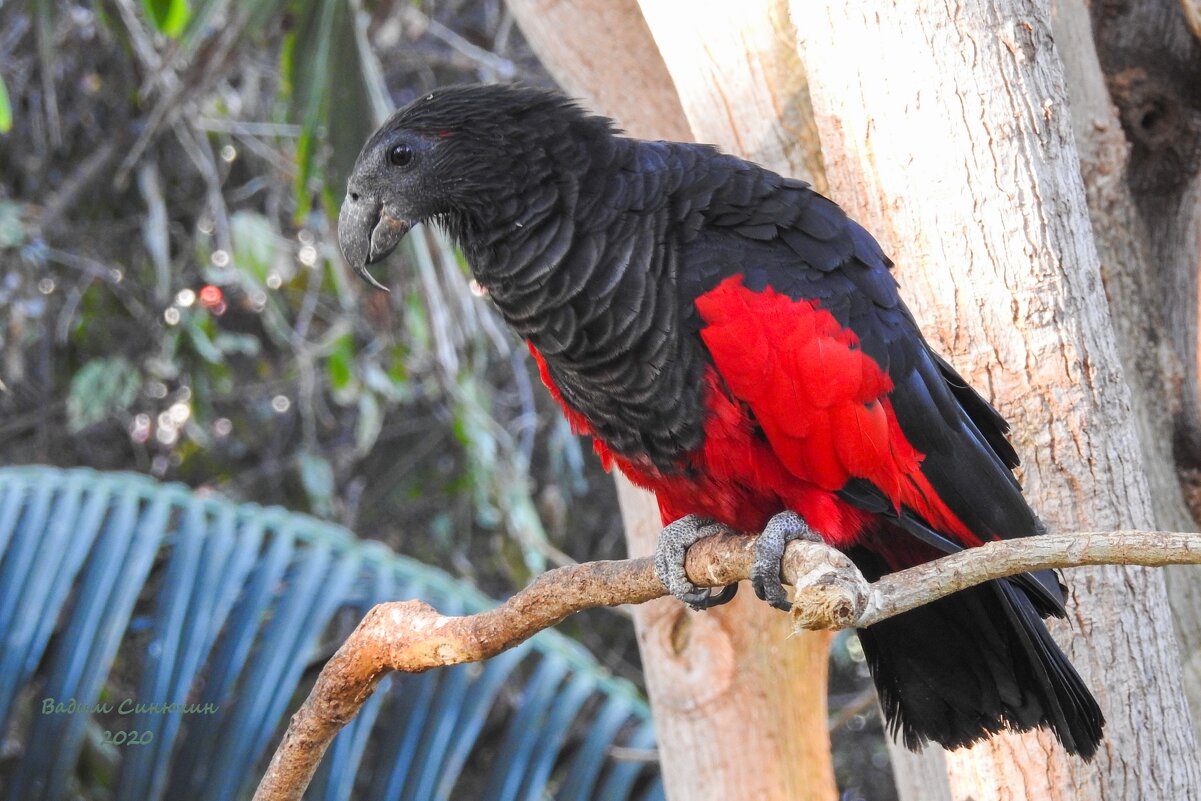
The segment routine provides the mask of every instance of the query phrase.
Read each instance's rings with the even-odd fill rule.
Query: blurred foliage
[[[12,114],[11,103],[8,95],[7,88],[1,76],[0,79],[0,134],[8,133],[12,127]]]
[[[535,439],[540,419],[524,349],[516,348],[489,308],[472,297],[463,262],[434,231],[417,232],[391,278],[391,296],[373,294],[343,268],[334,234],[337,206],[359,146],[393,104],[383,85],[400,86],[398,103],[439,83],[517,75],[543,80],[498,2],[376,3],[366,10],[345,0],[119,0],[75,3],[38,1],[0,9],[0,62],[15,103],[11,132],[0,140],[0,256],[6,265],[0,299],[6,322],[0,334],[3,460],[137,469],[251,499],[309,511],[467,572],[496,594],[520,584],[562,546],[573,498],[586,488],[578,444],[559,427]],[[616,515],[593,515],[581,532],[616,531]],[[537,508],[547,504],[555,510],[550,538]],[[534,462],[574,468],[530,475]]]
[[[468,579],[492,596],[505,595],[552,561],[620,557],[624,548],[613,488],[536,386],[527,353],[473,292],[464,262],[434,230],[413,231],[385,277],[392,294],[373,293],[347,271],[337,250],[334,226],[346,176],[363,141],[387,112],[438,85],[474,79],[549,83],[500,0],[31,0],[0,5],[0,133],[0,198],[0,462],[137,470],[228,496],[310,512]],[[611,611],[593,611],[561,625],[616,673],[638,679],[636,646],[627,621]],[[878,736],[868,748],[856,735],[839,763],[839,777],[875,800],[892,796]],[[862,699],[862,664],[835,661],[838,699]]]
[[[160,33],[173,38],[178,37],[183,31],[189,19],[189,11],[187,0],[143,0],[143,6],[146,16],[155,29]]]

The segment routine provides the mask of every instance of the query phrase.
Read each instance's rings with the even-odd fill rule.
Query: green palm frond
[[[296,707],[324,658],[373,604],[390,599],[422,598],[449,615],[482,610],[492,603],[469,586],[327,523],[302,515],[221,500],[131,474],[29,467],[0,470],[0,732],[22,749],[18,759],[0,763],[0,781],[10,801],[49,800],[93,792],[121,801],[186,798],[216,801],[248,797],[289,711]],[[613,747],[653,748],[649,712],[634,687],[607,675],[584,649],[554,632],[548,632],[486,663],[389,678],[336,739],[305,798],[326,799],[647,799],[663,798],[656,765],[613,758]],[[81,757],[105,731],[139,732],[141,744],[107,748],[116,765],[115,776],[81,776]]]

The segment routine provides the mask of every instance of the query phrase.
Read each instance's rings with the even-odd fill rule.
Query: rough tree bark
[[[665,785],[671,799],[730,799],[828,801],[836,797],[828,735],[826,702],[829,632],[793,634],[787,617],[759,602],[746,587],[731,605],[702,614],[692,613],[670,597],[643,604],[635,610],[636,629],[658,736]],[[792,34],[781,36],[770,20],[787,22],[786,16],[766,2],[739,6],[737,15],[727,14],[716,4],[676,9],[675,22],[690,21],[689,38],[674,41],[666,67],[641,11],[633,0],[508,0],[509,7],[544,65],[565,89],[587,100],[592,109],[615,118],[632,136],[713,142],[798,175],[817,150],[814,129],[805,137],[794,99],[801,90],[784,79],[801,71],[781,65],[779,58],[797,66]],[[651,553],[661,524],[653,498],[617,477],[629,553],[636,557]],[[678,99],[674,86],[691,77],[685,63],[715,48],[738,55],[707,62],[704,84],[688,79]],[[699,100],[697,90],[700,85],[723,98],[718,105]]]
[[[505,0],[532,49],[561,88],[572,96],[587,99],[591,109],[617,118],[633,136],[681,141],[689,137],[689,126],[673,84],[635,0]]]
[[[1153,516],[1144,467],[1101,280],[1068,112],[1064,79],[1044,5],[1034,0],[968,0],[952,8],[927,1],[903,4],[872,0],[855,4],[795,0],[791,9],[799,31],[832,195],[873,231],[895,258],[907,298],[927,333],[975,385],[990,395],[1014,425],[1014,442],[1026,461],[1023,473],[1028,496],[1054,530],[1150,525]],[[1072,628],[1056,626],[1056,632],[1097,696],[1109,719],[1106,742],[1091,765],[1066,757],[1046,735],[1008,736],[947,756],[952,794],[957,800],[1201,798],[1201,769],[1182,691],[1179,659],[1161,576],[1135,567],[1072,570]]]
[[[795,33],[789,18],[786,0],[750,0],[736,4],[692,4],[678,0],[640,0],[641,10],[674,82],[694,138],[782,172],[809,180],[821,192],[826,188],[817,129],[813,122],[804,70],[795,47]]]
[[[1149,234],[1135,204],[1128,175],[1130,148],[1107,90],[1092,35],[1091,23],[1085,0],[1055,0],[1052,24],[1057,50],[1061,54],[1070,102],[1070,119],[1077,147],[1103,284],[1108,300],[1125,377],[1129,385],[1146,471],[1154,502],[1154,514],[1172,528],[1186,529],[1192,525],[1172,456],[1173,418],[1168,389],[1177,378],[1179,369],[1169,341],[1165,341],[1165,299],[1157,280]]]
[[[1198,324],[1201,260],[1201,32],[1197,26],[1199,3],[1176,0],[1134,4],[1110,1],[1090,4],[1096,56],[1113,104],[1103,137],[1118,139],[1125,148],[1118,175],[1118,190],[1127,193],[1135,224],[1129,231],[1131,238],[1141,235],[1147,256],[1143,271],[1118,261],[1113,265],[1121,286],[1108,292],[1123,336],[1121,294],[1133,283],[1142,282],[1148,302],[1141,311],[1128,305],[1132,322],[1124,328],[1134,332],[1141,318],[1144,331],[1136,333],[1148,342],[1160,343],[1169,355],[1162,385],[1147,382],[1146,398],[1156,425],[1159,450],[1175,457],[1171,467],[1181,469],[1193,518],[1201,517],[1201,329]],[[1186,685],[1195,727],[1201,737],[1201,579],[1195,569],[1174,568],[1165,572],[1185,666]],[[1168,499],[1162,470],[1150,470],[1159,524],[1180,528],[1178,507]],[[1093,214],[1100,246],[1103,225]],[[1193,11],[1192,27],[1185,11]],[[1057,38],[1062,26],[1056,19]],[[1072,86],[1073,105],[1078,99]]]
[[[1185,385],[1199,391],[1196,374],[1188,385],[1181,370],[1180,338],[1167,320],[1196,319],[1196,294],[1181,290],[1195,281],[1197,262],[1174,250],[1169,264],[1164,264],[1164,244],[1179,246],[1180,235],[1152,237],[1149,227],[1162,229],[1167,222],[1187,229],[1179,197],[1175,201],[1179,213],[1150,225],[1145,222],[1133,187],[1140,184],[1146,156],[1132,162],[1132,147],[1111,98],[1098,54],[1089,9],[1083,0],[1055,0],[1052,7],[1052,28],[1065,71],[1070,100],[1071,117],[1101,270],[1141,445],[1156,525],[1183,531],[1196,526],[1182,490],[1173,447],[1183,408],[1190,405],[1179,400]],[[1196,734],[1201,734],[1201,582],[1195,569],[1175,568],[1165,572],[1185,673],[1184,682]],[[1192,46],[1201,69],[1201,46],[1190,38],[1178,6],[1164,2],[1155,14],[1139,15],[1138,36],[1125,35],[1125,40],[1140,42],[1143,58],[1164,66],[1159,56],[1165,22],[1174,22],[1182,37],[1174,37],[1177,51]],[[1099,10],[1100,35],[1113,26],[1113,8]],[[1190,134],[1195,146],[1201,139],[1200,124]],[[1187,130],[1174,130],[1173,138],[1178,145]],[[1135,126],[1136,135],[1145,135],[1141,126]],[[1141,103],[1147,103],[1145,84]],[[1157,23],[1148,27],[1146,17]]]
[[[1098,56],[1130,150],[1126,176],[1132,198],[1150,239],[1149,277],[1163,306],[1164,328],[1183,374],[1176,396],[1177,456],[1186,468],[1201,469],[1201,329],[1198,322],[1198,272],[1201,242],[1201,42],[1187,24],[1182,0],[1135,3],[1110,0],[1092,4],[1091,11]]]

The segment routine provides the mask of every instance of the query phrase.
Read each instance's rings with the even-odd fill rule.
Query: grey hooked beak
[[[343,255],[352,268],[370,285],[381,290],[390,291],[367,271],[367,266],[383,259],[393,251],[411,227],[410,221],[392,215],[387,207],[379,203],[360,199],[354,199],[348,194],[339,213],[338,230],[339,242]]]

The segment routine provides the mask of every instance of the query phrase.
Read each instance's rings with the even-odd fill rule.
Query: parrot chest
[[[833,545],[849,545],[858,537],[870,517],[842,500],[834,493],[795,476],[781,463],[743,405],[728,396],[715,370],[703,366],[695,386],[701,401],[695,423],[702,433],[696,446],[671,450],[671,464],[657,464],[647,452],[621,450],[593,424],[593,420],[565,397],[562,387],[556,383],[542,354],[531,344],[543,380],[577,434],[592,436],[593,448],[607,471],[616,466],[635,484],[656,494],[664,524],[689,514],[701,514],[744,532],[759,531],[771,516],[786,509],[798,512]]]
[[[587,434],[594,437],[598,454],[608,460],[617,455],[632,463],[643,463],[665,472],[672,472],[686,454],[699,448],[704,439],[704,413],[700,379],[703,368],[699,358],[688,359],[682,354],[658,369],[632,358],[576,366],[545,357],[535,344],[529,343],[542,379],[577,434]]]

